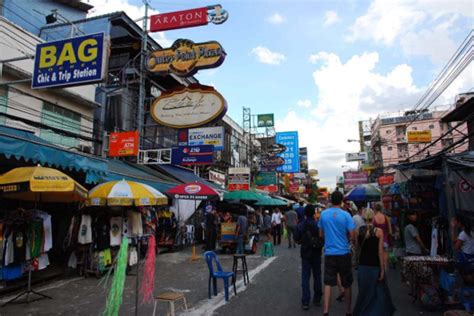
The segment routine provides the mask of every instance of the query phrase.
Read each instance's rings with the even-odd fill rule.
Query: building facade
[[[424,158],[430,155],[434,155],[463,137],[462,133],[466,132],[466,126],[462,125],[456,130],[452,131],[435,144],[419,154],[418,153],[432,141],[436,140],[450,129],[450,124],[441,121],[442,117],[446,114],[446,111],[426,111],[415,113],[411,112],[387,114],[379,117],[372,123],[371,130],[371,163],[378,171],[378,173],[385,173],[390,172],[390,166],[399,163],[406,162],[408,158],[411,161],[416,161]],[[409,142],[407,138],[407,133],[411,131],[427,131],[431,132],[431,140],[424,142]],[[453,150],[453,152],[461,152],[466,150],[468,146],[462,146]]]

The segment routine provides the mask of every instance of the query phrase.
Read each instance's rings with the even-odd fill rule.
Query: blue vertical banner
[[[280,144],[285,146],[286,150],[277,156],[284,158],[285,162],[283,165],[277,168],[277,172],[291,173],[295,173],[300,172],[299,144],[297,131],[292,131],[290,132],[280,132],[276,133],[275,140],[276,144]]]

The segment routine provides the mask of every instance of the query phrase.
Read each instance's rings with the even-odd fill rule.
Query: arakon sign
[[[162,95],[153,102],[151,109],[151,115],[155,121],[162,125],[174,128],[188,128],[201,126],[221,117],[226,113],[227,105],[225,100],[222,95],[212,88],[202,87],[196,88],[187,88]]]
[[[157,50],[150,54],[147,61],[148,71],[164,75],[171,73],[179,76],[186,77],[194,74],[201,69],[215,68],[221,65],[225,58],[226,54],[220,43],[213,41],[202,43],[194,43],[193,41],[185,39],[177,39],[170,48]]]
[[[210,22],[217,24],[222,24],[227,20],[228,16],[227,11],[222,9],[221,5],[214,5],[216,6],[211,6],[192,9],[153,15],[150,18],[150,32],[154,32],[170,30],[191,27],[201,26],[206,25]]]

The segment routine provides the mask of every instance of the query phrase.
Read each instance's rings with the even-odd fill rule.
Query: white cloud
[[[278,25],[283,23],[286,22],[286,18],[285,17],[278,13],[274,13],[274,14],[266,18],[266,21],[272,24]]]
[[[451,50],[453,45],[450,35],[454,30],[453,23],[461,17],[470,18],[471,24],[474,13],[474,6],[470,0],[451,1],[409,0],[388,1],[384,0],[373,0],[365,14],[357,18],[355,22],[349,29],[350,35],[346,38],[350,41],[363,40],[374,40],[385,45],[393,45],[400,41],[404,53],[408,55],[429,55],[434,63],[447,62],[447,58],[455,51]],[[440,29],[433,31],[439,27],[443,28],[439,34]]]
[[[307,99],[302,99],[304,100],[299,100],[297,101],[297,105],[300,107],[306,108],[310,108],[312,105],[312,104],[311,100]]]
[[[135,5],[130,3],[130,0],[90,0],[89,3],[95,7],[89,11],[88,16],[89,17],[97,16],[114,12],[123,11],[133,20],[136,20],[142,18],[145,10],[144,5]],[[171,46],[172,42],[168,39],[166,37],[164,32],[158,32],[154,33],[150,33],[148,34],[162,46],[165,47]],[[149,8],[148,14],[151,15],[157,14],[160,12]],[[142,20],[136,23],[142,28]]]
[[[336,11],[327,11],[325,12],[324,21],[324,25],[327,26],[337,23],[340,19]]]
[[[261,46],[259,46],[252,49],[251,54],[254,54],[259,62],[272,65],[279,65],[286,60],[286,57],[282,54],[277,52],[273,52],[269,49],[265,47]]]

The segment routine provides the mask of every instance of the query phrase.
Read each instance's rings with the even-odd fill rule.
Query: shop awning
[[[466,152],[454,154],[446,154],[444,153],[431,156],[422,160],[410,163],[406,163],[398,164],[393,166],[394,169],[402,170],[417,169],[440,170],[442,167],[443,160],[444,158],[450,167],[450,168],[455,169],[474,168],[474,151],[466,151]]]
[[[226,190],[221,187],[194,174],[193,172],[181,167],[172,165],[153,165],[158,171],[163,172],[168,175],[183,183],[194,182],[200,182],[220,192],[225,192]]]
[[[13,157],[18,160],[23,159],[28,162],[38,163],[44,166],[48,166],[58,168],[65,170],[73,170],[86,173],[86,183],[94,183],[100,177],[105,175],[107,171],[107,160],[93,157],[87,155],[70,151],[62,148],[40,138],[31,133],[24,131],[4,126],[0,126],[0,154],[9,159]]]
[[[108,162],[108,170],[107,174],[102,176],[99,180],[99,182],[113,181],[118,180],[127,180],[139,182],[150,185],[161,192],[165,192],[171,188],[179,184],[177,181],[173,181],[163,175],[165,179],[161,177],[157,171],[152,170],[148,167],[143,166],[139,166],[123,161],[110,159]]]

